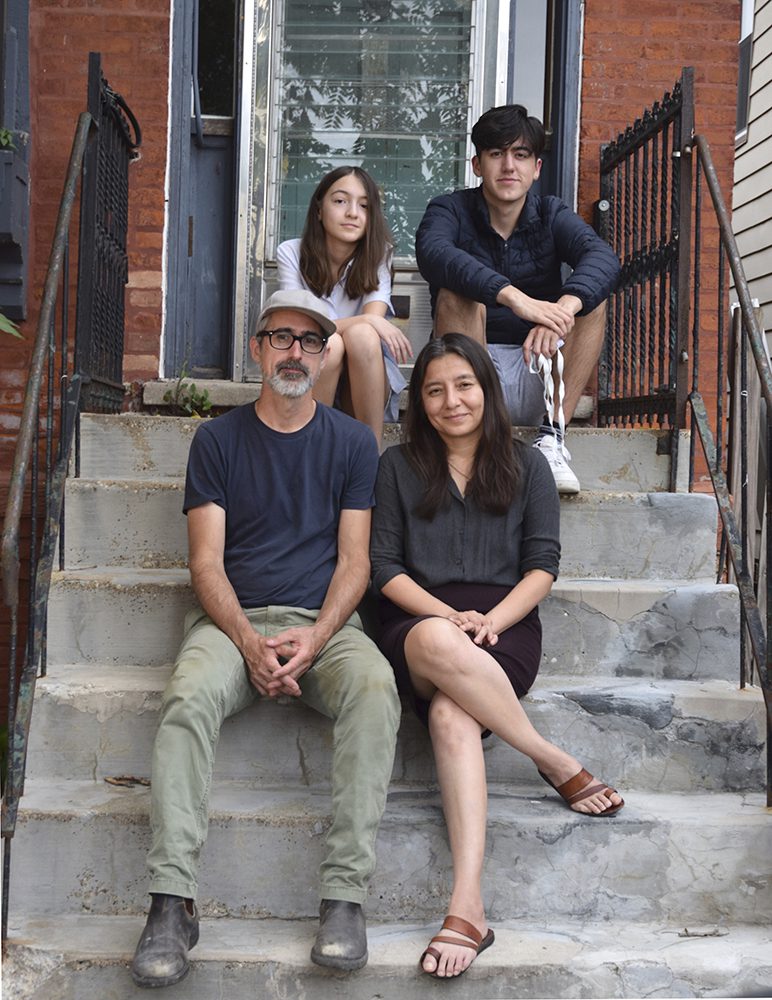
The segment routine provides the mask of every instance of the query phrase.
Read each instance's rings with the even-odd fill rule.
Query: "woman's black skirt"
[[[500,665],[519,699],[527,693],[535,680],[541,660],[541,625],[538,614],[538,608],[534,608],[526,617],[500,634],[496,646],[482,648]],[[380,629],[379,646],[392,665],[399,692],[409,700],[419,718],[427,725],[429,702],[417,696],[413,687],[404,651],[406,637],[414,625],[432,615],[410,615],[382,596],[379,602]],[[428,590],[432,595],[458,610],[475,610],[485,615],[511,591],[510,587],[484,584],[450,583]]]

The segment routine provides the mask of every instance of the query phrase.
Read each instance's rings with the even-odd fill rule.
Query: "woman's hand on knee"
[[[498,640],[498,635],[495,631],[491,620],[486,616],[474,610],[455,612],[448,619],[462,629],[477,646],[494,646]]]

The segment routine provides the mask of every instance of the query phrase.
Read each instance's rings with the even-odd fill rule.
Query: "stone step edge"
[[[129,424],[185,422],[194,428],[199,425],[201,418],[177,415],[166,412],[154,413],[140,410],[110,414],[91,412],[85,412],[80,415],[81,424],[86,423],[100,425],[107,423]],[[671,434],[670,430],[656,427],[615,427],[585,426],[577,427],[572,426],[568,429],[570,434],[585,435],[594,435],[601,434],[627,438],[650,437],[654,440],[668,441]],[[535,433],[535,428],[515,425],[512,433],[519,433],[525,436]],[[680,436],[688,439],[690,433],[687,429],[679,432]],[[248,387],[258,383],[240,383]],[[168,383],[159,383],[159,390],[163,384],[168,388]],[[251,401],[247,392],[247,398],[241,402]],[[166,410],[169,404],[164,403],[162,408]],[[229,387],[235,383],[226,383]]]
[[[552,822],[563,830],[569,824],[589,823],[600,832],[612,825],[619,833],[625,825],[634,829],[666,823],[672,826],[706,828],[710,826],[750,827],[767,830],[771,809],[766,806],[764,790],[737,792],[653,793],[624,788],[625,808],[611,818],[588,817],[569,808],[547,785],[535,778],[534,785],[497,784],[488,797],[488,829],[500,824],[511,825],[510,803],[526,799],[531,808],[514,813],[523,827]],[[104,781],[28,779],[19,809],[20,820],[55,820],[63,823],[67,818],[111,815],[132,821],[149,813],[149,790],[146,786],[122,787]],[[287,819],[296,827],[314,828],[330,811],[329,789],[300,786],[288,789],[286,785],[255,787],[251,780],[218,779],[211,787],[209,821],[236,818],[270,826]],[[426,822],[428,810],[443,823],[439,793],[423,785],[391,785],[382,824]]]
[[[251,381],[242,382],[220,379],[198,379],[193,376],[182,379],[183,383],[194,383],[199,391],[206,389],[213,407],[232,407],[252,402],[260,396],[262,388],[262,378]],[[143,385],[143,406],[168,408],[174,404],[164,397],[169,391],[173,391],[180,380],[176,378],[147,380]],[[588,420],[594,412],[595,402],[593,395],[583,394],[578,402],[574,416],[576,420]],[[406,388],[400,395],[400,411],[404,411],[407,406],[408,393]],[[409,380],[413,369],[412,364],[400,366],[403,375]]]
[[[81,496],[100,490],[117,495],[152,493],[183,493],[185,482],[184,476],[155,476],[149,477],[80,477],[67,480],[66,500],[76,503]],[[643,498],[652,498],[651,506],[661,505],[665,497],[678,495],[680,501],[705,507],[712,498],[708,493],[685,493],[671,494],[666,490],[651,489],[635,491],[620,489],[602,489],[590,487],[582,489],[578,494],[560,494],[559,498],[562,505],[582,506],[600,504],[632,502],[639,506],[643,505]],[[180,505],[180,517],[184,516]]]
[[[772,971],[772,930],[763,926],[738,924],[683,926],[636,923],[633,930],[629,922],[551,921],[549,927],[527,920],[510,920],[492,924],[496,937],[495,945],[479,958],[478,973],[530,967],[534,964],[580,966],[585,973],[621,963],[625,965],[651,962],[682,968],[688,960],[707,977],[704,986],[722,969],[731,976],[750,964]],[[15,918],[11,915],[4,973],[11,976],[23,953],[72,962],[128,963],[145,920],[142,916],[98,916],[66,915],[44,918]],[[317,926],[316,921],[255,918],[202,918],[200,942],[191,953],[192,962],[280,963],[321,976],[330,975],[310,965],[309,951]],[[431,936],[438,932],[442,917],[439,913],[437,923],[374,923],[368,924],[369,970],[384,970],[415,975],[417,959]]]
[[[135,578],[136,585],[190,585],[188,569],[182,567],[94,566],[78,569],[52,570],[52,583],[65,583],[80,584],[91,587],[95,581],[109,585],[113,580],[116,587],[126,588],[126,581]],[[634,589],[656,594],[687,588],[706,588],[737,592],[735,584],[717,584],[713,575],[704,577],[682,578],[615,577],[590,577],[560,576],[553,586],[552,595],[561,590],[606,586],[627,590]]]
[[[734,679],[679,679],[595,674],[586,676],[567,674],[540,674],[525,699],[585,691],[602,692],[611,697],[644,691],[669,692],[680,699],[713,697],[719,700],[730,698],[747,701],[762,698],[761,689],[750,683],[743,690]],[[68,700],[76,696],[87,699],[90,695],[161,694],[173,669],[174,663],[153,666],[128,664],[117,666],[107,665],[102,667],[86,664],[51,664],[45,675],[37,679],[36,689],[54,698],[61,692]],[[292,699],[288,696],[276,702],[283,705],[292,704]],[[83,707],[82,700],[76,707]]]

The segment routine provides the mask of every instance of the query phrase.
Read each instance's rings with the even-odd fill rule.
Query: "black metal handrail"
[[[67,375],[68,335],[66,310],[61,314],[63,320],[59,400],[54,400],[55,314],[60,284],[67,284],[69,235],[73,208],[77,197],[87,143],[94,121],[87,111],[79,116],[62,194],[45,283],[10,482],[0,553],[4,601],[10,612],[8,763],[2,810],[3,864],[2,938],[7,938],[8,900],[10,877],[11,841],[15,831],[19,801],[23,790],[30,719],[46,620],[47,598],[63,496],[64,482],[78,402],[80,379]],[[31,481],[31,532],[29,614],[26,649],[17,686],[17,670],[20,599],[20,542],[29,472]],[[41,450],[45,454],[43,531],[40,556],[36,553],[39,466]],[[56,407],[61,415],[56,466],[50,466],[56,437]],[[45,399],[40,398],[46,381],[48,391]],[[45,429],[41,448],[40,435],[41,422]]]
[[[721,556],[729,559],[741,599],[741,688],[748,682],[748,666],[755,672],[765,700],[767,729],[767,805],[772,807],[772,642],[768,641],[772,605],[769,570],[772,551],[772,483],[768,474],[764,475],[756,497],[749,496],[749,460],[747,434],[750,419],[761,421],[767,473],[772,467],[772,369],[763,336],[707,140],[701,135],[693,137],[698,168],[696,178],[693,333],[692,338],[692,388],[688,398],[692,414],[692,424],[702,446],[721,518]],[[701,295],[703,177],[707,187],[720,235],[717,266],[717,378],[714,434],[708,409],[699,388]],[[766,586],[762,594],[758,562],[751,555],[750,506],[763,507],[766,524]],[[729,266],[738,302],[734,332],[740,350],[726,350],[724,315],[726,307],[726,262]],[[749,384],[748,347],[751,353],[765,415],[749,413]],[[736,491],[730,482],[731,440],[738,441],[740,472]],[[725,398],[729,395],[733,407],[725,415]],[[725,364],[725,358],[733,356],[733,365]],[[729,375],[733,391],[729,391],[726,383]],[[690,481],[694,465],[692,453]]]
[[[64,569],[63,518],[65,485],[80,409],[120,411],[123,397],[122,375],[124,288],[127,279],[128,165],[141,141],[139,127],[123,99],[109,88],[102,74],[99,53],[89,53],[88,111],[80,114],[72,146],[43,293],[10,482],[0,555],[3,599],[10,612],[8,763],[0,830],[3,840],[2,939],[7,938],[11,849],[24,782],[32,708],[37,676],[46,672],[46,625],[50,582],[58,543],[60,568]],[[80,192],[76,318],[74,338],[70,336],[70,283],[69,244],[73,207]],[[24,596],[20,586],[22,526],[30,525],[29,536],[26,644],[19,663],[20,610]],[[59,338],[56,329],[57,304],[61,307]]]

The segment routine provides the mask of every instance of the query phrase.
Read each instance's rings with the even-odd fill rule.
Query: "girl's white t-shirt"
[[[351,262],[347,267],[339,280],[333,288],[329,296],[319,296],[329,307],[334,319],[344,319],[361,314],[364,306],[371,302],[384,302],[387,306],[387,311],[392,313],[391,302],[391,284],[390,259],[388,254],[380,264],[378,270],[379,285],[377,289],[357,299],[348,296],[345,289],[345,282]],[[309,289],[300,271],[300,251],[301,239],[286,240],[277,247],[278,282],[280,290]]]

